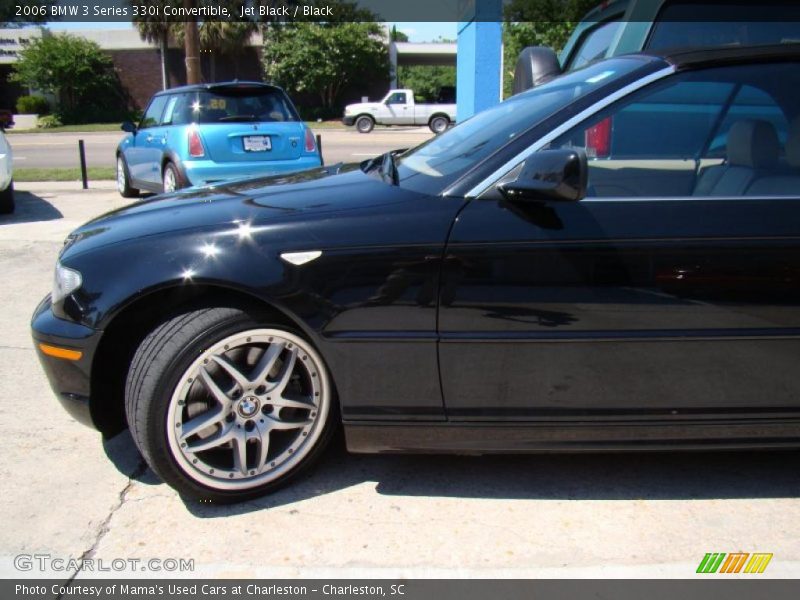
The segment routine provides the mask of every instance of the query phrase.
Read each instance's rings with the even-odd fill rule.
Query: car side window
[[[406,104],[406,94],[403,92],[394,92],[387,100],[386,104]]]
[[[608,21],[597,26],[586,34],[579,47],[574,53],[567,70],[576,69],[596,60],[603,58],[611,45],[612,41],[622,25],[622,21]]]
[[[170,98],[168,95],[160,95],[162,96],[157,96],[152,99],[139,125],[139,129],[143,129],[159,125],[161,122],[161,117]]]
[[[184,93],[172,95],[166,107],[162,120],[162,124],[167,125],[181,125],[191,123],[191,112],[190,107],[192,95]]]
[[[800,155],[797,165],[785,149],[792,143],[786,111],[800,102],[800,93],[795,86],[800,78],[800,66],[792,64],[727,67],[681,73],[656,83],[613,105],[554,140],[548,148],[577,147],[586,150],[589,167],[589,197],[632,197],[734,196],[750,194],[757,180],[785,175],[800,176]],[[783,192],[773,185],[769,188],[780,193],[798,195],[798,183],[785,179]]]

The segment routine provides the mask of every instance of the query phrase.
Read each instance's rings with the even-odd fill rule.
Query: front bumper
[[[350,126],[354,125],[355,121],[355,116],[344,116],[342,119],[342,123],[346,126]]]
[[[84,326],[80,324],[57,318],[52,312],[49,294],[35,310],[31,324],[35,349],[51,386],[61,404],[74,419],[87,426],[98,429],[98,423],[93,415],[90,401],[91,391],[91,364],[102,332]],[[82,356],[77,360],[70,360],[54,357],[44,353],[40,344],[80,351]]]
[[[313,155],[303,156],[297,159],[278,161],[248,162],[229,162],[221,163],[210,160],[188,160],[182,161],[183,174],[192,186],[213,184],[217,182],[266,176],[282,175],[323,166],[319,153]]]

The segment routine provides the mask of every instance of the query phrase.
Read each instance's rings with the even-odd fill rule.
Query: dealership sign
[[[16,62],[19,52],[35,39],[41,37],[40,29],[0,29],[0,63],[6,64]]]

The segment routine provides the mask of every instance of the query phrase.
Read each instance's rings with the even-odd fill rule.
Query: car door
[[[532,420],[750,418],[754,413],[797,414],[800,409],[800,380],[795,375],[800,342],[800,125],[792,136],[786,131],[800,104],[800,65],[788,63],[717,68],[678,73],[644,88],[559,134],[558,130],[538,143],[542,149],[578,146],[589,154],[589,197],[579,202],[543,203],[509,202],[492,189],[463,209],[452,230],[446,253],[439,312],[440,363],[447,416],[454,420]],[[707,156],[712,141],[727,136],[725,161]],[[754,119],[742,103],[752,101],[755,89],[763,96]],[[770,97],[772,122],[757,117],[765,113],[763,97]],[[597,154],[598,140],[608,149]],[[740,112],[742,120],[727,119]]]
[[[389,113],[385,121],[388,124],[394,125],[413,124],[414,120],[414,108],[412,103],[410,105],[407,92],[393,92],[386,100],[385,104]]]
[[[153,98],[147,108],[134,136],[133,144],[126,151],[126,159],[132,178],[138,181],[152,185],[160,183],[160,169],[161,147],[160,141],[164,133],[160,125],[162,116],[169,100],[170,95],[158,95]]]

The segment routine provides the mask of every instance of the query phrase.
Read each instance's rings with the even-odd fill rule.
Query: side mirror
[[[522,92],[547,82],[561,74],[562,70],[557,56],[551,48],[540,46],[524,48],[518,58],[515,69],[513,88],[514,95]]]
[[[137,132],[137,128],[135,124],[129,121],[126,121],[122,123],[121,128],[122,131],[134,134]]]
[[[577,201],[587,196],[588,168],[586,153],[581,149],[569,148],[563,149],[539,151],[529,157],[507,177],[498,184],[497,188],[508,201],[548,202]]]

